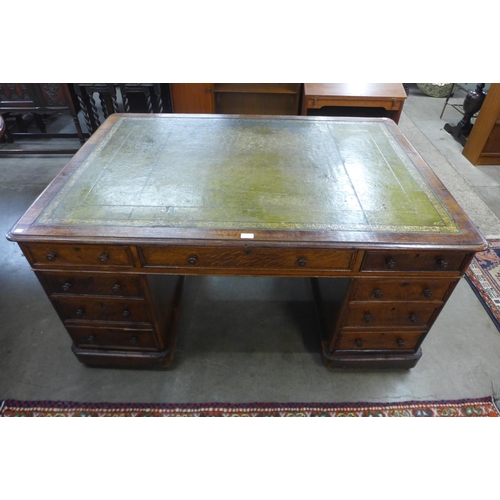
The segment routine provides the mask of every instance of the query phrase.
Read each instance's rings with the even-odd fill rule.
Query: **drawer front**
[[[366,301],[370,300],[389,301],[393,300],[412,301],[420,301],[443,300],[450,293],[458,280],[404,280],[377,280],[377,282],[369,280],[357,280],[352,298],[353,301]]]
[[[144,300],[135,300],[105,299],[82,297],[62,297],[53,300],[55,306],[62,316],[65,321],[97,321],[126,322],[130,323],[135,322],[150,323],[150,318],[146,301]]]
[[[103,274],[91,275],[57,274],[37,273],[37,275],[51,295],[55,294],[70,295],[95,295],[133,297],[144,297],[139,277],[121,276]]]
[[[460,272],[467,263],[467,259],[469,255],[462,252],[436,252],[422,251],[399,253],[368,251],[365,255],[361,269],[363,271],[390,271],[394,272],[401,271],[418,271],[423,272],[427,271],[446,272]]]
[[[166,248],[150,246],[138,248],[144,267],[188,268],[215,269],[236,269],[240,268],[255,269],[264,269],[331,270],[348,271],[353,269],[356,252],[352,250],[318,249],[263,248],[243,247],[236,248],[218,247],[170,247]]]
[[[361,327],[372,328],[395,327],[426,327],[432,322],[442,306],[442,304],[428,304],[415,302],[413,303],[370,303],[350,304],[347,316],[343,326],[348,327]]]
[[[364,330],[357,332],[341,332],[338,342],[336,352],[345,351],[362,351],[373,350],[396,351],[405,351],[409,350],[414,351],[417,347],[422,336],[426,332],[420,331],[404,332],[369,332]]]
[[[155,340],[154,335],[152,330],[139,330],[129,329],[84,327],[68,326],[67,329],[77,347],[94,348],[114,348],[136,350],[155,350],[157,346]]]
[[[23,249],[28,259],[32,265],[36,267],[47,266],[56,267],[68,265],[95,266],[103,266],[134,267],[132,255],[129,248],[125,246],[101,245],[81,245],[38,243],[36,244],[23,245]]]

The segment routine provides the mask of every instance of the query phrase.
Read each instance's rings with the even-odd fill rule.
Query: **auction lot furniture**
[[[170,93],[172,104],[172,112],[177,113],[202,113],[235,114],[282,115],[299,115],[299,104],[301,88],[301,83],[171,83],[170,88]]]
[[[467,139],[463,152],[463,155],[474,165],[500,165],[500,83],[492,83],[488,91],[485,99],[475,121],[470,134]]]
[[[307,115],[310,110],[319,110],[324,107],[331,107],[334,112],[341,116],[359,116],[377,116],[373,113],[381,113],[380,116],[386,116],[398,123],[400,118],[404,103],[407,96],[402,83],[363,83],[359,84],[343,83],[304,83],[302,106],[302,115]]]
[[[79,138],[81,144],[85,143],[85,137],[78,119],[76,110],[67,84],[63,83],[1,83],[0,88],[0,113],[5,115],[4,118],[10,115],[14,115],[20,132],[12,133],[6,127],[5,134],[8,142],[13,142],[14,138],[31,137],[56,138]],[[66,112],[72,116],[76,131],[75,134],[56,133],[52,134],[46,132],[45,115]],[[2,151],[4,153],[16,154],[23,153],[29,153],[34,154],[48,152],[68,153],[68,150],[34,149],[26,150],[18,149],[14,150],[10,148]],[[32,112],[40,133],[28,132],[22,116]],[[74,147],[71,152],[75,152]]]
[[[487,244],[452,197],[390,119],[347,119],[312,117],[250,117],[230,115],[177,115],[113,114],[99,128],[10,231],[7,238],[19,244],[73,340],[73,350],[79,360],[90,365],[134,367],[168,366],[174,354],[178,314],[184,278],[193,275],[261,276],[311,278],[323,325],[321,348],[328,367],[413,368],[421,355],[420,345],[475,253],[487,249]],[[339,300],[335,299],[339,282],[348,284]]]

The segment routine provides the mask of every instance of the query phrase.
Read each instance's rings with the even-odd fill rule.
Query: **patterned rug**
[[[272,403],[232,404],[219,403],[209,404],[145,404],[85,403],[42,401],[26,401],[6,400],[0,402],[0,417],[499,417],[500,413],[491,397],[475,399],[467,399],[451,401],[414,401],[402,403],[360,403],[276,404]]]
[[[474,258],[465,275],[467,280],[497,327],[500,331],[500,240],[489,240],[489,247],[486,251],[478,253]]]

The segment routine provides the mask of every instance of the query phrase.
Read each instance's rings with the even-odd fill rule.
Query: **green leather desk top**
[[[384,119],[353,119],[294,117],[253,117],[209,115],[113,115],[96,135],[92,144],[87,143],[52,187],[37,206],[30,228],[41,235],[46,227],[71,227],[80,235],[91,227],[101,227],[101,234],[112,234],[116,228],[184,228],[238,232],[311,231],[318,235],[333,232],[455,234],[464,232],[440,195],[445,191],[427,167],[408,143],[402,144],[400,131],[392,121]]]

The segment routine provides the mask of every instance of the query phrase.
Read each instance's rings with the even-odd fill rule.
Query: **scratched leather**
[[[367,121],[308,120],[263,118],[181,117],[169,115],[161,118],[120,117],[104,138],[40,216],[36,224],[103,225],[190,227],[230,229],[290,229],[443,232],[457,232],[458,228],[411,160],[383,122]]]

